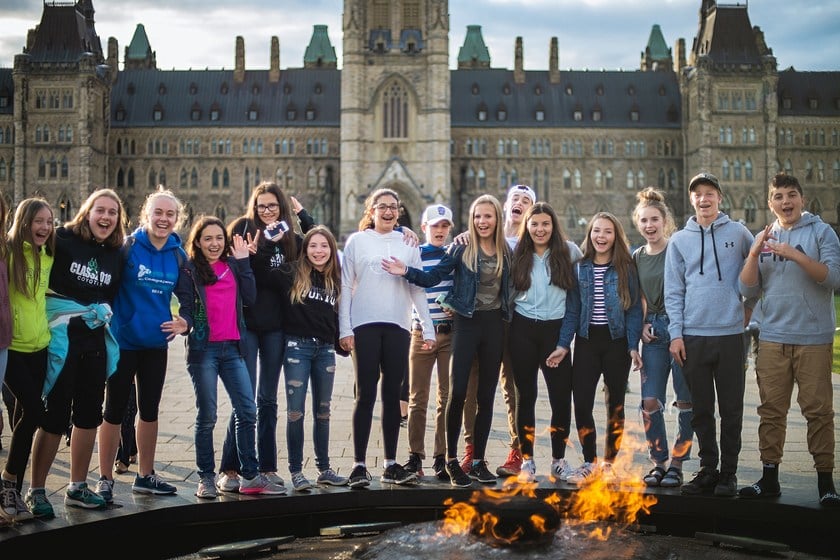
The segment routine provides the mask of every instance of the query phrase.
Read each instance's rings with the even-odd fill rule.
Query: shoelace
[[[7,508],[16,507],[17,493],[13,487],[3,487],[0,491],[0,504],[4,509]]]
[[[29,512],[29,508],[26,505],[23,499],[19,493],[15,492],[14,495],[15,504],[17,512],[22,512],[24,511]]]

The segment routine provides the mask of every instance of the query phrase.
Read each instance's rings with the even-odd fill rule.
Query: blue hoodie
[[[744,225],[732,221],[726,214],[719,212],[718,216],[708,228],[702,227],[693,215],[687,222],[684,228],[671,237],[666,255],[664,286],[665,306],[670,323],[669,333],[672,340],[688,335],[705,336],[722,336],[744,333],[745,308],[739,290],[739,275],[753,242],[753,236]]]
[[[120,348],[130,350],[154,348],[166,348],[168,344],[165,333],[161,331],[161,323],[171,320],[170,301],[179,277],[179,263],[186,261],[179,236],[173,232],[168,238],[163,248],[159,250],[152,245],[144,228],[140,227],[131,234],[135,241],[126,240],[129,245],[127,250],[128,260],[124,264],[121,284],[114,302],[114,315],[111,324]]]
[[[832,228],[818,217],[805,211],[801,217],[790,229],[783,229],[777,220],[770,231],[776,240],[787,244],[828,267],[828,275],[820,284],[811,279],[801,266],[767,251],[760,254],[759,261],[759,283],[754,286],[747,286],[741,283],[741,293],[748,297],[762,296],[758,303],[761,318],[759,339],[784,344],[807,345],[830,344],[833,340],[836,326],[833,299],[834,291],[840,289],[840,242]]]

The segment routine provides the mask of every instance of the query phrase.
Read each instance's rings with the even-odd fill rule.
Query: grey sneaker
[[[224,492],[230,492],[234,493],[239,491],[240,483],[238,475],[229,475],[225,473],[220,473],[216,481],[215,485],[218,490]]]
[[[198,487],[195,493],[195,496],[202,499],[214,499],[218,497],[217,486],[212,476],[208,476],[206,477],[202,477],[199,482]]]
[[[65,506],[69,506],[78,507],[86,509],[96,509],[105,507],[107,503],[101,496],[90,490],[87,484],[83,482],[77,488],[73,489],[68,487],[64,500]]]
[[[15,495],[17,491],[16,488],[16,482],[3,480],[2,483],[2,489],[0,489],[0,516],[7,521],[11,523],[15,520],[16,512],[16,500]]]
[[[54,517],[54,510],[46,495],[45,489],[38,489],[33,491],[30,487],[25,496],[24,501],[28,507],[33,516],[37,518],[50,519]]]
[[[34,518],[33,514],[24,502],[19,492],[15,490],[15,503],[16,511],[14,520],[17,522],[28,521]]]
[[[97,483],[96,489],[96,493],[100,495],[108,504],[113,503],[113,490],[115,482],[114,480],[109,480],[104,476],[102,476]]]
[[[322,485],[343,486],[348,484],[349,480],[347,477],[339,476],[333,469],[329,468],[320,473],[316,481],[317,484]]]
[[[266,472],[262,473],[269,481],[280,486],[284,486],[285,484],[284,479],[275,472]]]
[[[312,485],[302,472],[291,473],[291,480],[293,487],[295,491],[304,491],[310,489]]]
[[[255,495],[283,495],[287,493],[287,489],[284,487],[271,482],[262,474],[258,474],[251,479],[243,478],[240,480],[239,489],[240,494]]]
[[[144,476],[136,475],[132,488],[132,492],[143,494],[166,495],[174,494],[178,491],[176,487],[166,482],[153,471],[151,474]]]

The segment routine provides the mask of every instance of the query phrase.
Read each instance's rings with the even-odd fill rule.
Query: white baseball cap
[[[513,194],[518,193],[522,195],[530,197],[532,203],[536,203],[537,201],[536,193],[534,191],[530,186],[522,184],[518,184],[511,187],[508,192],[507,199],[509,200]]]
[[[439,204],[427,207],[424,212],[422,218],[422,223],[430,225],[434,225],[444,220],[449,221],[450,224],[453,224],[453,213],[448,207]]]

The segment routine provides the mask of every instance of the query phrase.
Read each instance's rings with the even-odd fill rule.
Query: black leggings
[[[606,389],[607,421],[604,459],[608,462],[612,462],[618,453],[625,422],[625,395],[631,361],[626,337],[612,340],[608,325],[589,325],[589,338],[576,337],[573,368],[573,395],[576,425],[583,452],[584,462],[595,462],[597,458],[596,447],[597,436],[595,426],[593,412],[597,384],[603,373]]]
[[[355,407],[353,413],[353,428],[354,458],[356,462],[364,463],[370,436],[374,406],[376,401],[376,390],[381,376],[382,423],[384,459],[389,460],[396,459],[400,425],[400,390],[409,354],[410,332],[394,324],[382,323],[365,324],[354,329],[354,336],[356,367]]]
[[[107,381],[104,419],[111,424],[122,424],[128,409],[130,394],[136,383],[137,398],[136,406],[141,418],[144,422],[153,422],[158,419],[159,407],[166,374],[168,352],[167,348],[151,348],[153,349],[131,350],[121,349],[117,370]]]
[[[535,411],[538,389],[538,371],[542,369],[551,408],[550,431],[552,458],[559,459],[565,457],[566,441],[569,435],[571,419],[572,369],[571,352],[567,354],[561,363],[555,368],[548,367],[545,363],[546,358],[556,347],[563,319],[543,321],[526,318],[514,312],[508,341],[516,391],[516,427],[521,453],[525,459],[533,457],[536,424]]]
[[[472,318],[455,315],[452,342],[452,353],[450,373],[450,395],[446,412],[447,440],[447,453],[449,458],[457,458],[457,446],[461,431],[463,411],[471,369],[475,358],[478,363],[477,407],[473,438],[473,460],[483,460],[492,422],[493,408],[503,351],[504,335],[504,324],[500,310],[476,311]]]

